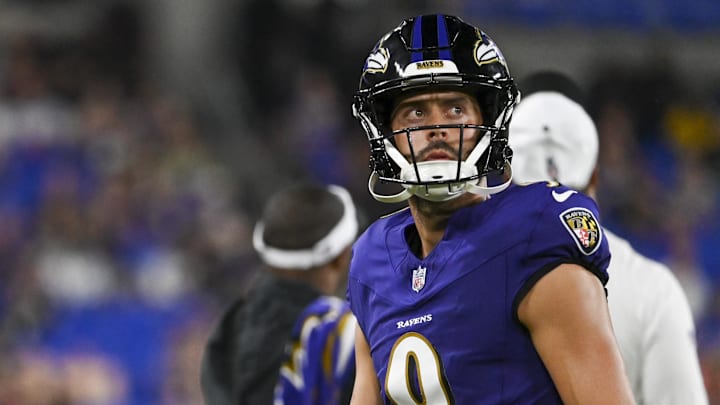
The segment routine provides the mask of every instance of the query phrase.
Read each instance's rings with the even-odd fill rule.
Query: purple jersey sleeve
[[[356,321],[346,302],[334,297],[321,297],[308,306],[298,320],[294,328],[292,337],[286,351],[286,357],[281,367],[279,380],[275,390],[275,404],[328,405],[347,403],[354,378],[354,337]]]
[[[518,304],[538,280],[561,264],[570,263],[578,264],[597,276],[605,287],[608,280],[607,268],[610,260],[609,248],[600,225],[597,205],[590,197],[562,186],[538,189],[537,201],[541,202],[536,213],[537,218],[533,222],[523,260],[522,267],[530,269],[527,278],[523,280],[514,300],[513,310],[515,317]]]

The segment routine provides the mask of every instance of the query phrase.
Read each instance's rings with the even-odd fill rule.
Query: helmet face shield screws
[[[352,111],[365,131],[370,145],[370,192],[377,200],[389,202],[401,201],[414,194],[425,199],[441,201],[457,197],[467,191],[487,195],[505,188],[510,181],[504,182],[501,188],[487,187],[484,180],[489,173],[509,170],[509,158],[512,154],[507,145],[507,129],[514,106],[519,96],[502,54],[493,41],[486,34],[456,17],[443,15],[427,15],[407,19],[380,39],[366,60]],[[481,113],[480,122],[455,122],[448,120],[433,125],[403,126],[392,131],[392,119],[399,102],[412,96],[440,92],[453,92],[469,95]],[[410,147],[410,153],[398,151],[398,142],[404,142],[412,146],[414,137],[431,130],[448,131],[459,135],[460,143],[445,159],[425,160],[419,154],[423,151]],[[378,195],[372,190],[378,181],[402,184],[405,190],[393,196]]]

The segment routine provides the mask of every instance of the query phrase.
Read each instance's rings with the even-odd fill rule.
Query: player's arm
[[[518,308],[518,318],[528,328],[535,346],[551,376],[565,404],[578,404],[589,405],[610,404],[614,405],[635,404],[625,375],[623,365],[610,322],[605,293],[600,281],[596,276],[579,265],[571,264],[562,264],[541,278],[522,300]]]
[[[356,405],[381,404],[380,391],[375,370],[370,353],[370,349],[364,334],[360,327],[358,326],[355,333],[356,374],[351,402],[350,405]]]
[[[649,337],[645,343],[645,360],[642,366],[643,398],[649,404],[667,405],[692,404],[702,405],[707,404],[708,400],[700,367],[695,342],[695,332],[691,309],[683,290],[675,278],[667,270],[667,274],[659,269],[656,276],[656,284],[663,293],[658,293],[653,310],[653,318],[649,325]]]

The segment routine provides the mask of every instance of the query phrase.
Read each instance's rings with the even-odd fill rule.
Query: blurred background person
[[[708,404],[697,352],[696,333],[690,305],[680,284],[669,268],[636,252],[628,242],[606,229],[604,234],[608,239],[612,256],[608,270],[610,277],[607,287],[608,304],[615,333],[635,399],[638,404]],[[519,84],[524,96],[516,108],[510,128],[509,142],[513,150],[513,181],[520,184],[542,181],[561,183],[597,199],[597,181],[602,169],[598,164],[598,135],[594,123],[583,107],[585,98],[580,88],[567,76],[555,71],[541,71],[525,77]]]
[[[356,210],[350,194],[339,186],[298,185],[282,189],[270,198],[254,232],[253,246],[266,266],[266,271],[260,273],[245,296],[241,297],[226,310],[207,343],[203,359],[202,378],[203,395],[207,404],[325,404],[348,403],[354,375],[354,347],[355,321],[346,302],[338,296],[346,285],[351,248],[359,229]]]

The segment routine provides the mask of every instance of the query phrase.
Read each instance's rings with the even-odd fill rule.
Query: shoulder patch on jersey
[[[593,213],[588,209],[580,207],[575,207],[564,211],[559,216],[563,224],[573,238],[576,244],[582,253],[586,255],[590,255],[596,251],[600,245],[602,234],[599,224]]]

